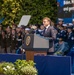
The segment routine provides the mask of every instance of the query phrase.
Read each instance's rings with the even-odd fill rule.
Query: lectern
[[[49,40],[44,38],[45,37],[42,37],[36,34],[27,34],[29,35],[25,35],[24,43],[24,47],[26,54],[26,60],[34,60],[34,55],[47,55],[47,51],[49,48]]]

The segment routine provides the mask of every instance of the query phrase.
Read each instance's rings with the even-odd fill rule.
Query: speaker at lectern
[[[36,34],[28,34],[26,35],[25,36],[24,43],[24,47],[26,54],[26,60],[34,60],[34,55],[39,55],[37,54],[42,55],[46,55],[47,54],[47,50],[49,50],[49,40]]]

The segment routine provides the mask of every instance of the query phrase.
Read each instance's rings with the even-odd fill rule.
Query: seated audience
[[[59,42],[54,45],[54,51],[55,49],[54,55],[60,55],[60,56],[64,55],[64,54],[67,50],[68,52],[69,46],[67,42],[63,42],[65,41],[61,38],[59,38]]]

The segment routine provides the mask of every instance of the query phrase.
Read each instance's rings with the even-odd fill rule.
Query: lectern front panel
[[[29,34],[31,35],[26,35],[25,38],[24,43],[25,41],[24,46],[25,50],[26,49],[30,48],[31,50],[33,48],[33,44],[34,40],[32,39],[34,39],[34,35],[32,34],[33,35]]]

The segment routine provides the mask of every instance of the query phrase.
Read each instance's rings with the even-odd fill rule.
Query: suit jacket
[[[67,42],[68,42],[70,49],[74,44],[74,33],[69,33],[71,34],[68,34]]]
[[[43,35],[45,36],[43,37],[51,37],[53,39],[57,38],[56,37],[56,35],[55,30],[53,26],[49,26],[47,30],[45,30]]]
[[[49,40],[49,52],[54,52],[54,39],[56,39],[56,34],[55,30],[53,26],[49,26],[47,30],[44,31],[43,36],[46,37],[52,38],[52,40]]]

